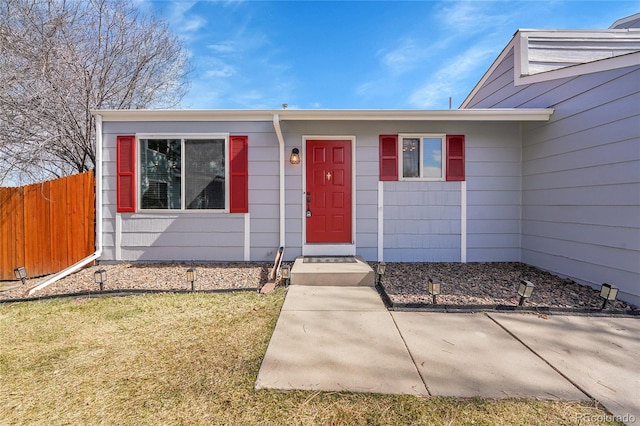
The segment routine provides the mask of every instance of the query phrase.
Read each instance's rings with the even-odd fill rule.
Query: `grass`
[[[110,424],[125,425],[190,424],[261,424],[265,425],[360,424],[446,425],[451,424],[498,425],[525,424],[533,425],[600,424],[589,420],[603,420],[604,412],[589,404],[528,400],[489,400],[327,392],[254,390],[255,379],[284,299],[283,289],[266,296],[254,293],[158,295],[70,299],[0,305],[0,425],[21,424]]]

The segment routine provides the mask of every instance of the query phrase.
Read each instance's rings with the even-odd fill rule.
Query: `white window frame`
[[[440,133],[404,133],[402,134],[398,134],[398,179],[402,181],[446,181],[446,134]],[[441,141],[441,159],[442,163],[441,172],[441,176],[436,178],[432,177],[424,177],[423,165],[423,156],[424,151],[423,140],[425,138],[435,139],[440,137]],[[418,138],[420,141],[419,177],[404,177],[403,152],[403,138]]]
[[[230,174],[229,167],[230,163],[229,158],[230,151],[229,147],[230,133],[196,133],[192,134],[186,133],[145,133],[143,134],[136,134],[136,183],[137,211],[143,213],[163,213],[170,214],[183,213],[187,214],[210,213],[229,213],[230,209]],[[181,139],[181,168],[182,172],[181,181],[181,205],[180,209],[142,209],[141,175],[142,169],[140,163],[141,155],[140,148],[142,139]],[[185,147],[185,140],[205,140],[207,139],[224,139],[225,159],[225,205],[224,209],[187,209],[185,200],[186,188],[186,181],[184,174],[186,164]]]

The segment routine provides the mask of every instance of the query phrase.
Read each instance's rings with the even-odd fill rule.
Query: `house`
[[[549,121],[542,123],[524,123],[522,127],[521,261],[592,286],[605,282],[619,286],[624,299],[640,306],[640,13],[618,21],[606,30],[519,30],[463,103],[461,108],[553,108],[554,112]]]
[[[571,32],[519,31],[458,110],[94,110],[97,130],[97,240],[103,261],[272,261],[279,246],[286,247],[285,260],[312,255],[357,255],[369,261],[479,262],[523,261],[594,286],[607,282],[621,287],[621,297],[640,305],[640,241],[639,70],[640,32],[615,29],[577,34],[575,40],[593,41],[589,63],[546,62],[539,59],[558,43],[574,46]],[[598,56],[603,46],[627,46],[605,58]],[[557,49],[554,57],[562,56],[567,50]]]

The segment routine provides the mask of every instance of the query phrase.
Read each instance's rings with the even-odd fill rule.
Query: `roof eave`
[[[92,114],[102,116],[103,121],[111,122],[118,121],[128,122],[137,121],[272,121],[276,113],[281,121],[548,121],[553,112],[551,108],[516,109],[512,108],[504,109],[492,108],[490,109],[425,110],[285,110],[137,110],[91,110]]]

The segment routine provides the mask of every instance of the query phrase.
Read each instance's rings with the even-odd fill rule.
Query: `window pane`
[[[140,170],[141,176],[140,190],[142,195],[141,204],[141,209],[181,209],[181,140],[155,139],[142,139],[140,149]]]
[[[442,178],[442,138],[423,138],[423,178]]]
[[[402,142],[403,160],[403,177],[420,177],[419,171],[420,147],[420,140],[417,138],[403,138]]]
[[[185,203],[187,209],[225,209],[225,139],[208,139],[206,140],[185,140],[185,190],[186,194]]]

